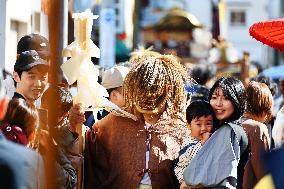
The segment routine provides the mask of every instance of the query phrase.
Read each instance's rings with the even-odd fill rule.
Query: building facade
[[[36,33],[40,33],[48,38],[47,17],[41,10],[41,0],[0,0],[1,23],[0,30],[0,64],[1,68],[3,68],[7,71],[11,73],[13,72],[13,67],[16,60],[17,43],[21,37],[31,32]]]
[[[240,59],[244,51],[249,52],[251,61],[255,61],[266,67],[273,65],[275,61],[274,60],[275,53],[273,49],[259,42],[252,38],[249,34],[249,27],[254,23],[259,21],[268,20],[274,18],[278,18],[281,16],[281,12],[280,0],[260,0],[256,1],[252,0],[202,0],[198,1],[186,0],[186,10],[195,15],[200,22],[205,25],[208,31],[210,31],[212,27],[212,7],[213,3],[218,3],[222,2],[219,8],[219,13],[220,35],[227,40],[238,50],[239,57]],[[203,11],[200,12],[201,6]]]

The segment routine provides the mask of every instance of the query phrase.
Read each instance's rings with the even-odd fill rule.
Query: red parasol
[[[284,52],[284,18],[279,18],[281,19],[276,19],[265,21],[259,22],[252,25],[249,30],[250,35],[259,41],[274,48]]]

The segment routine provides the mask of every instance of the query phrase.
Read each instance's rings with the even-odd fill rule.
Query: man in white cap
[[[102,80],[101,85],[106,88],[107,91],[109,95],[109,100],[115,104],[120,107],[123,107],[124,105],[123,90],[122,86],[125,78],[129,71],[129,68],[124,66],[118,66],[118,65],[104,71],[102,74]],[[92,112],[90,112],[85,114],[86,116],[86,120],[85,125],[86,125],[90,127],[94,124],[95,120],[94,116]],[[101,110],[97,115],[96,119],[99,120],[106,116],[109,113],[105,110]]]
[[[122,66],[115,66],[103,72],[102,77],[102,86],[106,88],[109,94],[109,100],[115,104],[120,107],[123,107],[124,105],[123,94],[123,90],[122,86],[125,78],[129,71],[129,68]]]

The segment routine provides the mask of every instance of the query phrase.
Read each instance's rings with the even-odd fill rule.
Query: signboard
[[[100,66],[104,67],[105,68],[109,68],[115,65],[115,35],[116,31],[115,24],[115,13],[114,9],[110,8],[102,8],[101,12],[100,13],[100,17],[99,21],[100,21],[99,27],[100,25],[100,30],[99,34],[100,38],[99,41],[100,45],[99,45],[101,53],[99,63],[100,61]]]

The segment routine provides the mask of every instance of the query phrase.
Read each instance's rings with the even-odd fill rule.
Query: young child
[[[65,148],[67,144],[66,145],[62,139],[69,141],[65,138],[66,137],[61,135],[57,132],[60,127],[64,127],[68,128],[69,121],[68,118],[69,111],[73,105],[73,101],[71,93],[68,88],[67,88],[60,86],[54,85],[50,85],[48,89],[44,92],[42,97],[41,100],[41,108],[46,109],[46,110],[51,109],[50,104],[50,100],[57,100],[57,106],[55,109],[59,111],[57,111],[55,116],[57,120],[56,121],[56,125],[48,125],[52,127],[53,127],[53,131],[52,135],[54,139],[58,145]],[[53,94],[57,94],[57,99],[51,99],[52,95]],[[50,119],[47,122],[51,123]]]
[[[65,127],[68,129],[69,120],[68,119],[68,115],[69,111],[73,104],[72,96],[68,88],[62,86],[56,85],[50,85],[48,89],[43,93],[41,100],[41,108],[46,109],[47,111],[51,110],[50,103],[48,103],[52,100],[58,100],[55,109],[57,110],[55,115],[57,123],[52,126],[49,118],[47,122],[49,129],[49,131],[52,137],[52,141],[56,141],[50,146],[54,147],[56,155],[55,159],[56,163],[55,171],[62,174],[58,176],[55,180],[55,186],[65,188],[74,188],[77,182],[76,163],[74,163],[79,161],[73,159],[77,158],[72,156],[66,152],[67,148],[67,144],[69,140],[65,135],[60,135],[58,131],[60,127]],[[57,95],[56,99],[51,99],[55,93],[56,97]],[[44,136],[39,137],[45,137]],[[66,141],[66,143],[63,142]]]
[[[7,139],[11,140],[12,141],[26,146],[27,145],[34,140],[34,136],[38,119],[38,113],[34,106],[29,103],[23,99],[19,98],[15,98],[11,100],[10,101],[8,105],[7,112],[0,126],[0,129]]]
[[[190,131],[190,133],[184,141],[180,151],[177,160],[174,170],[176,176],[180,183],[180,184],[184,181],[183,177],[183,173],[185,169],[193,158],[198,152],[202,146],[207,140],[212,132],[213,132],[214,112],[209,102],[200,100],[192,101],[191,104],[187,107],[186,112],[187,125]]]

